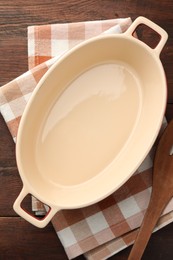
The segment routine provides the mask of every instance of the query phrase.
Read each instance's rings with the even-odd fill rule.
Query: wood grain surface
[[[169,35],[169,39],[161,55],[161,59],[164,66],[168,84],[168,102],[166,112],[167,120],[173,119],[173,1],[169,0],[162,1],[150,0],[136,1],[138,0],[67,0],[63,1],[55,0],[32,0],[28,1],[20,0],[0,0],[0,87],[14,78],[20,75],[27,70],[27,26],[32,25],[56,23],[73,22],[89,20],[112,19],[122,17],[130,17],[134,20],[138,15],[143,15],[157,23],[167,31]],[[50,259],[63,260],[67,259],[65,252],[51,224],[43,229],[38,229],[16,215],[12,208],[14,202],[21,189],[22,185],[16,166],[15,155],[15,146],[8,130],[1,115],[0,116],[0,259]],[[148,245],[145,253],[143,259],[159,260],[173,260],[173,223],[153,235]],[[138,33],[139,37],[152,47],[156,44],[154,33],[146,27],[141,27]],[[130,249],[129,248],[110,258],[123,260],[127,259]],[[30,204],[30,199],[28,198],[25,203],[29,208]],[[81,260],[86,258],[81,256],[75,259]]]

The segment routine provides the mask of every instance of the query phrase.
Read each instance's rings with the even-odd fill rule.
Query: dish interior
[[[134,70],[129,66],[120,62],[109,62],[98,64],[86,70],[75,78],[52,104],[46,116],[40,132],[38,136],[36,155],[37,166],[41,174],[55,184],[64,185],[74,185],[82,183],[94,177],[102,172],[114,161],[129,139],[141,110],[141,90],[140,81]]]

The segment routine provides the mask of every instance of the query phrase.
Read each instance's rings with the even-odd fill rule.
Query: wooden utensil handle
[[[128,260],[140,260],[143,254],[147,244],[149,240],[153,230],[160,216],[164,209],[166,204],[165,202],[165,198],[158,198],[158,200],[155,198],[151,198],[149,205],[144,217],[142,224],[135,240],[135,243],[132,249],[128,258]],[[167,202],[169,202],[170,198],[169,196],[167,199]]]

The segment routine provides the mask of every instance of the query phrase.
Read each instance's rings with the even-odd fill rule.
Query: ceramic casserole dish
[[[16,156],[18,168],[23,184],[23,188],[14,204],[14,210],[25,219],[37,227],[44,227],[60,209],[72,209],[87,206],[105,198],[116,190],[126,182],[139,166],[146,156],[155,141],[161,126],[165,110],[167,95],[167,89],[165,75],[159,56],[161,51],[167,40],[167,33],[157,25],[144,17],[138,17],[125,33],[116,35],[102,35],[83,42],[62,56],[48,71],[39,82],[28,103],[21,120],[18,132],[16,147]],[[32,216],[22,207],[21,203],[27,194],[31,194],[50,207],[45,219],[39,220]],[[161,36],[157,46],[153,49],[143,42],[133,37],[133,33],[140,23],[148,26]]]

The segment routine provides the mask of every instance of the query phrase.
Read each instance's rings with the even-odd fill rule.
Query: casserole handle
[[[45,227],[51,220],[58,210],[61,210],[52,206],[49,211],[47,213],[45,217],[41,219],[40,220],[32,215],[28,212],[24,210],[21,206],[21,204],[23,200],[29,193],[25,186],[23,186],[23,188],[20,193],[13,206],[13,210],[14,209],[16,213],[29,222],[35,226],[41,228]]]
[[[160,36],[160,40],[157,45],[154,49],[150,48],[159,56],[168,38],[168,36],[167,32],[158,25],[153,22],[145,17],[139,16],[131,25],[127,30],[125,33],[126,34],[130,36],[132,36],[132,35],[136,29],[139,25],[143,24],[149,27],[159,34]]]

